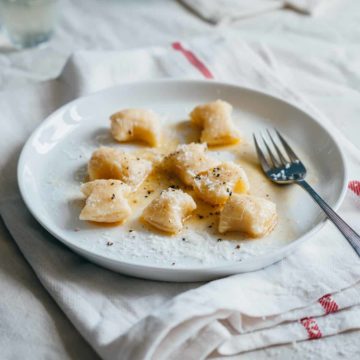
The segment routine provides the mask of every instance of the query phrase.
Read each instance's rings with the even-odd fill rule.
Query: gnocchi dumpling
[[[117,179],[122,181],[128,185],[135,191],[152,171],[152,163],[133,154],[127,153],[113,148],[105,147],[101,147],[93,153],[88,165],[88,171],[90,180],[101,179]]]
[[[80,220],[85,220],[97,222],[104,222],[108,223],[125,221],[131,215],[131,209],[126,198],[131,190],[129,186],[118,180],[95,180],[81,185],[81,190],[86,197],[86,203],[79,216]]]
[[[187,185],[193,186],[194,178],[199,173],[207,170],[218,165],[219,161],[208,156],[206,152],[208,146],[204,143],[192,143],[190,144],[183,144],[178,146],[174,152],[165,157],[164,162],[164,168],[170,173],[174,173],[183,182]]]
[[[196,205],[191,196],[179,189],[168,188],[170,189],[165,190],[145,208],[142,216],[145,221],[154,227],[162,231],[170,233],[177,233],[183,228],[183,224],[186,218],[188,218],[196,208]]]
[[[260,237],[264,236],[272,230],[276,226],[277,218],[276,205],[270,201],[259,197],[242,194],[233,194],[226,203],[220,214],[219,225],[218,229],[220,233],[225,233],[231,231],[237,231],[246,233],[253,237]]]
[[[245,171],[237,164],[230,162],[225,162],[205,172],[198,174],[194,179],[194,190],[196,195],[207,203],[214,205],[222,204],[226,202],[233,192],[246,193],[249,189],[249,182]]]
[[[145,142],[154,147],[158,146],[160,142],[161,130],[158,117],[152,110],[136,109],[126,109],[113,114],[110,118],[111,122],[111,132],[114,139],[120,142],[125,142],[135,140],[139,140]]]
[[[235,143],[239,141],[239,136],[232,122],[231,113],[232,115],[232,106],[227,102],[220,100],[215,100],[217,101],[195,107],[195,109],[190,113],[191,122],[202,129],[201,138],[200,137],[201,142],[205,142],[209,145],[226,145]]]

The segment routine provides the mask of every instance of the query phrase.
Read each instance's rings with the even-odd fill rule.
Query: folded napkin
[[[204,19],[212,23],[228,22],[257,15],[262,13],[287,7],[309,15],[314,15],[326,7],[332,1],[318,0],[254,0],[250,1],[246,0],[180,0],[184,5],[194,11],[198,15]]]
[[[183,284],[147,281],[117,274],[92,264],[70,251],[41,227],[28,212],[20,198],[16,184],[16,159],[24,141],[45,116],[70,99],[125,81],[170,77],[216,79],[264,90],[298,105],[313,114],[337,136],[343,147],[350,154],[349,163],[352,173],[360,173],[359,151],[339,133],[332,123],[302,97],[290,89],[282,78],[269,67],[257,52],[257,47],[230,37],[218,37],[209,39],[199,39],[186,43],[177,42],[169,46],[119,52],[80,52],[71,57],[59,79],[14,91],[1,93],[0,100],[2,132],[0,136],[1,166],[5,169],[1,173],[0,213],[11,234],[41,282],[82,335],[102,358],[127,360],[148,359],[196,359],[240,353],[279,344],[291,343],[295,341],[320,338],[360,327],[360,259],[332,224],[328,224],[316,235],[284,260],[266,269],[251,273],[237,275],[205,284],[197,283]],[[360,182],[355,179],[349,184],[349,189],[340,213],[359,230],[358,217]]]

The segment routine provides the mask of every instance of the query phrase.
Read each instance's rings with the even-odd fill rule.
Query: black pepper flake
[[[128,133],[130,135],[133,133],[129,130]]]
[[[130,229],[129,232],[130,233],[134,231],[135,230]]]
[[[212,225],[209,225],[208,228],[212,228]]]
[[[213,212],[210,212],[209,215],[212,216],[213,214]]]
[[[220,238],[219,238],[218,237],[217,242],[220,242],[224,240]]]
[[[114,200],[115,198],[115,194],[113,194],[112,193],[111,200]]]
[[[170,265],[174,266],[175,264],[175,262],[174,262]]]
[[[240,249],[240,245],[236,245],[235,249],[236,247],[236,249]]]
[[[229,196],[232,196],[232,191],[230,191],[229,194]]]
[[[114,184],[114,182],[113,182],[109,185],[113,186]]]
[[[138,161],[141,159],[138,157],[135,159]]]
[[[184,237],[183,236],[182,241],[186,241],[186,238]]]
[[[205,217],[203,215],[199,214],[198,215],[199,219],[203,219]]]
[[[143,196],[146,198],[148,198],[148,195]]]
[[[220,177],[220,174],[216,174],[216,177]]]
[[[107,241],[106,245],[108,246],[112,246],[113,244],[113,242],[111,241]]]
[[[149,195],[154,191],[148,190],[147,193]]]

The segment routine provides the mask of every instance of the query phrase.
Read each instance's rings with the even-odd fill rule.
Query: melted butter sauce
[[[184,224],[184,230],[189,231],[206,232],[210,235],[215,236],[219,241],[226,240],[252,240],[248,235],[239,233],[219,234],[217,230],[219,214],[221,207],[208,204],[195,197],[193,192],[190,188],[185,186],[175,177],[168,174],[162,170],[160,164],[162,157],[175,150],[176,146],[181,143],[187,143],[199,141],[200,131],[190,126],[188,121],[183,121],[169,128],[165,132],[162,145],[156,149],[150,148],[139,149],[135,153],[154,162],[154,169],[138,190],[130,195],[129,202],[133,210],[132,215],[123,226],[130,232],[146,229],[161,236],[167,237],[170,235],[159,231],[142,221],[141,216],[143,209],[165,189],[171,186],[180,188],[190,194],[196,202],[197,208]],[[279,204],[289,201],[290,193],[290,187],[275,185],[266,178],[260,168],[254,147],[242,139],[239,143],[228,146],[209,148],[210,156],[226,155],[227,160],[231,160],[243,167],[248,176],[250,184],[249,194],[265,198]],[[292,223],[286,216],[286,212],[278,208],[278,223],[270,236],[288,240],[294,236]],[[181,233],[176,235],[181,236]]]

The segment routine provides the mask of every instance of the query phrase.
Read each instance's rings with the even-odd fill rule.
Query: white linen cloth
[[[54,109],[72,98],[124,81],[174,76],[191,78],[208,77],[263,89],[297,104],[318,117],[340,140],[347,152],[352,177],[359,174],[359,150],[340,135],[328,120],[276,76],[257,53],[257,48],[235,39],[217,38],[198,40],[170,47],[133,50],[122,52],[82,52],[73,56],[60,79],[0,95],[1,116],[7,117],[1,137],[0,150],[8,164],[2,176],[1,214],[10,232],[40,280],[84,337],[104,359],[155,359],[180,358],[195,359],[204,358],[216,350],[220,354],[231,354],[272,345],[330,335],[360,327],[358,284],[360,277],[360,261],[349,245],[330,224],[297,251],[281,262],[261,271],[234,276],[205,284],[175,284],[145,281],[116,274],[93,265],[74,254],[49,235],[29,214],[19,197],[15,183],[15,165],[20,145],[39,122]],[[353,180],[341,213],[359,231],[356,209],[359,205],[359,183]],[[332,298],[323,296],[333,292]],[[332,314],[330,308],[339,312]]]
[[[250,0],[179,0],[185,5],[202,18],[212,23],[223,23],[253,16],[266,12],[284,8],[291,8],[305,14],[316,15],[330,5],[333,0]]]

